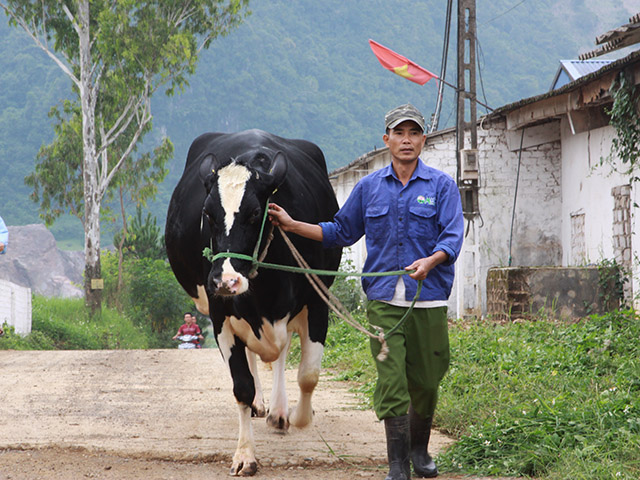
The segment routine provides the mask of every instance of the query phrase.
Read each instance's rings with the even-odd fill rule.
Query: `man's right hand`
[[[268,209],[268,215],[269,219],[274,226],[278,226],[286,232],[291,232],[310,239],[318,241],[322,241],[323,237],[322,228],[316,224],[312,224],[292,219],[285,209],[274,203],[270,203]]]
[[[270,203],[268,209],[269,219],[274,226],[280,226],[284,231],[289,231],[294,221],[293,220],[286,211],[285,209],[274,203]]]

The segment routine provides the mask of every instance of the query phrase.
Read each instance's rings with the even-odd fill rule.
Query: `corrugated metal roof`
[[[593,80],[610,72],[623,69],[628,66],[636,63],[640,61],[640,50],[636,50],[625,57],[614,61],[603,67],[595,72],[585,75],[574,81],[557,89],[537,96],[526,98],[503,106],[496,109],[487,115],[488,119],[496,116],[500,116],[517,109],[525,105],[531,104],[542,100],[560,95],[577,89]]]
[[[613,62],[613,60],[608,59],[606,60],[601,59],[597,60],[560,60],[560,65],[549,90],[551,91],[561,87],[586,75],[596,72],[601,68]]]
[[[613,60],[608,60],[600,59],[598,60],[561,60],[560,62],[567,72],[571,76],[572,80],[576,80],[584,75],[592,73],[609,64],[613,62]]]

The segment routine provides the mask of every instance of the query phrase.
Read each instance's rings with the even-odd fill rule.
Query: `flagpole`
[[[458,88],[444,80],[439,77],[435,76],[434,78],[436,78],[443,83],[457,91],[458,91]],[[495,109],[493,109],[487,105],[480,101],[476,98],[474,98],[474,101],[483,107],[489,110],[489,111],[493,111]]]

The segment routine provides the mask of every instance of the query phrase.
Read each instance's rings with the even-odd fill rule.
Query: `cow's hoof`
[[[259,417],[261,418],[266,416],[266,409],[263,403],[259,404],[254,403],[251,407],[251,416],[254,417]]]
[[[289,417],[289,420],[292,425],[298,428],[302,428],[307,426],[311,424],[313,420],[313,410],[310,408],[302,408],[299,406],[295,406],[292,410]]]
[[[269,414],[266,421],[268,425],[277,430],[284,432],[288,431],[289,427],[289,422],[286,417]]]
[[[258,466],[256,461],[244,462],[234,462],[230,471],[230,476],[254,476],[258,470]]]

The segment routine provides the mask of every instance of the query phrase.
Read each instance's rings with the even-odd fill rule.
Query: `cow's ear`
[[[272,163],[268,173],[272,178],[272,183],[274,188],[279,187],[283,182],[286,176],[288,166],[286,158],[282,152],[278,151],[275,155]]]
[[[215,166],[215,156],[212,154],[207,154],[200,164],[199,175],[203,182],[213,173],[215,173],[214,164]]]

